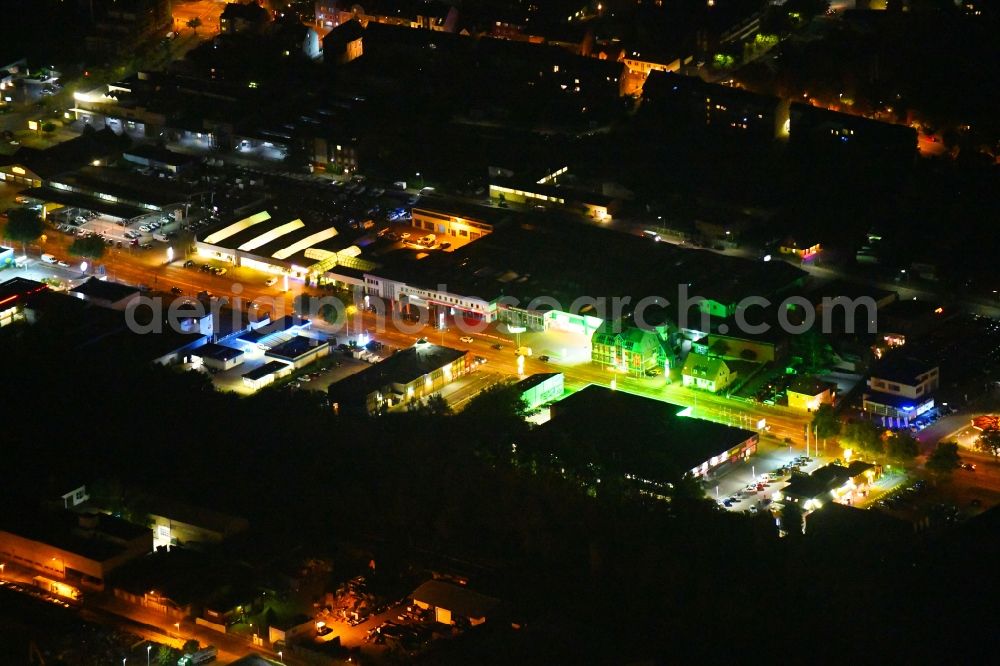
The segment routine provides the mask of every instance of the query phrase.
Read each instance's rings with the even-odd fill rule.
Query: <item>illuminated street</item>
[[[742,664],[755,660],[989,665],[1000,649],[989,627],[1000,585],[1000,273],[997,268],[1000,119],[1000,4],[977,0],[665,0],[631,3],[498,0],[350,2],[337,0],[9,0],[0,65],[0,322],[3,489],[0,504],[0,663],[71,666],[393,666],[399,664]]]

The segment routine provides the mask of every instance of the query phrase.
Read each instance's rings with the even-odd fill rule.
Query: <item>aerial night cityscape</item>
[[[3,0],[0,7],[0,421],[0,666],[390,665],[957,664],[987,664],[1000,656],[1000,2],[979,0]]]

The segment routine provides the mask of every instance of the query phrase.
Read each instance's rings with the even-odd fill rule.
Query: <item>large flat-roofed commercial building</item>
[[[226,371],[244,362],[244,352],[231,347],[210,342],[196,349],[192,356],[193,363],[200,363],[208,368],[221,371]]]
[[[601,311],[578,301],[613,303],[613,299],[626,297],[634,304],[649,296],[663,296],[670,304],[645,308],[646,321],[655,324],[677,319],[678,287],[685,284],[692,307],[710,317],[715,311],[693,297],[710,296],[724,315],[734,313],[736,305],[745,296],[761,294],[771,298],[800,284],[806,273],[784,262],[761,262],[653,242],[642,237],[574,222],[554,216],[540,223],[528,220],[500,225],[493,232],[450,252],[434,252],[412,255],[396,252],[379,257],[379,266],[364,272],[365,292],[383,299],[395,309],[425,308],[432,322],[446,325],[454,318],[506,322],[538,330],[559,329],[591,336],[604,322]],[[702,322],[698,311],[687,319],[692,327]]]
[[[468,352],[432,344],[422,339],[411,347],[399,351],[384,360],[330,386],[328,390],[331,404],[335,412],[341,414],[376,414],[391,407],[428,397],[464,373],[468,370]]]
[[[70,294],[99,306],[119,310],[125,310],[131,302],[139,298],[141,292],[139,288],[116,282],[97,279],[92,277],[83,282],[70,290]]]
[[[31,296],[48,290],[48,286],[43,283],[21,277],[15,277],[0,283],[0,327],[23,319],[23,308],[26,300]]]
[[[470,240],[476,240],[493,231],[494,225],[486,220],[481,211],[470,211],[466,213],[450,204],[445,206],[424,205],[412,208],[412,226],[440,236]]]
[[[290,363],[295,369],[299,369],[320,358],[326,356],[330,353],[330,347],[327,341],[300,335],[295,335],[290,338],[272,347],[265,352],[265,356]]]
[[[494,177],[489,186],[490,198],[502,202],[509,202],[577,212],[601,222],[610,222],[613,216],[618,210],[620,203],[617,198],[601,193],[558,185],[559,178],[568,172],[568,167],[562,167],[537,179],[530,177]]]
[[[519,444],[518,449],[543,451],[556,451],[567,442],[577,442],[583,450],[592,451],[596,457],[591,463],[609,473],[620,473],[643,489],[658,495],[670,483],[688,473],[701,477],[716,471],[729,464],[745,460],[757,450],[759,433],[686,416],[691,411],[680,406],[595,385],[588,386],[553,404],[549,421],[528,435],[523,447]]]
[[[198,506],[158,496],[145,497],[149,520],[152,524],[155,546],[169,548],[174,546],[193,547],[219,543],[228,538],[246,530],[250,524],[245,518],[229,515]]]
[[[262,209],[255,212],[239,215],[210,229],[196,239],[197,250],[200,255],[275,274],[300,279],[325,275],[334,269],[342,281],[349,281],[353,272],[374,268],[375,264],[361,257],[362,250],[355,242],[356,234],[342,234],[335,224],[329,222],[317,223],[304,220],[293,213],[280,213],[272,209]],[[363,283],[358,272],[357,285]]]
[[[562,397],[564,390],[564,377],[562,373],[537,373],[529,376],[518,382],[515,386],[518,393],[528,408],[534,408]]]
[[[447,625],[455,624],[460,619],[467,621],[471,626],[480,625],[497,612],[501,606],[501,602],[497,599],[442,580],[429,580],[418,587],[411,595],[415,605],[423,609],[433,609],[435,622]]]
[[[44,185],[26,190],[22,194],[37,200],[97,211],[117,219],[134,219],[147,215],[170,215],[179,220],[186,217],[191,207],[203,204],[210,200],[212,194],[169,180],[144,176],[127,170],[95,166],[85,166],[75,171],[64,173],[49,179]]]
[[[105,514],[83,514],[64,509],[47,510],[32,502],[16,499],[5,502],[0,514],[0,559],[29,568],[49,576],[94,589],[103,589],[106,576],[119,566],[152,551],[153,535],[151,529]]]
[[[243,374],[242,378],[245,386],[251,390],[255,391],[261,389],[277,380],[290,374],[294,369],[293,365],[283,361],[273,360],[265,363]]]

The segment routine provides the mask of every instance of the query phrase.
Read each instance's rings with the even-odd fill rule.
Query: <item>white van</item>
[[[51,264],[57,264],[57,259],[53,255],[49,254],[41,254],[41,260],[46,263]]]

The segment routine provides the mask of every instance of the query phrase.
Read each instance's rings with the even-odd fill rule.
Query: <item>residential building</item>
[[[0,65],[0,91],[10,90],[15,87],[17,81],[25,77],[29,72],[26,58],[19,58],[13,61],[9,61],[4,65]]]
[[[823,404],[834,405],[836,398],[837,384],[820,380],[814,377],[797,377],[788,388],[786,392],[789,408],[810,412],[814,412]]]
[[[723,391],[735,381],[737,373],[729,367],[724,359],[690,352],[682,369],[682,379],[684,387],[693,387],[715,393]]]
[[[220,15],[220,33],[225,34],[232,34],[242,32],[259,32],[271,21],[271,15],[264,7],[255,0],[249,0],[245,2],[228,2]]]
[[[591,360],[604,368],[610,368],[636,376],[640,376],[653,369],[669,370],[672,353],[665,341],[654,330],[642,329],[632,325],[623,327],[617,322],[605,322],[591,337]]]
[[[783,135],[788,117],[788,103],[776,97],[756,94],[739,88],[706,82],[699,78],[671,73],[667,67],[666,71],[650,71],[642,89],[642,104],[639,110],[644,120],[654,129],[671,130],[680,127],[736,134],[769,142]]]
[[[85,39],[88,52],[117,53],[125,53],[137,47],[152,36],[165,34],[171,28],[172,20],[169,0],[89,0],[85,5],[91,20]]]
[[[641,75],[644,83],[652,71],[676,73],[681,67],[681,58],[652,48],[638,48],[636,49],[627,49],[622,52],[622,59],[629,73]],[[642,84],[638,88],[642,90]]]
[[[428,397],[468,371],[468,352],[435,345],[424,340],[420,340],[412,346],[398,351],[387,358],[359,372],[331,385],[328,390],[331,405],[336,414],[378,414],[384,410]]]
[[[756,335],[744,333],[737,334],[721,333],[717,331],[692,341],[692,350],[697,353],[719,357],[724,359],[758,363],[772,362],[783,358],[787,350],[785,339],[769,332]],[[722,323],[730,331],[740,331],[739,327],[731,318]]]
[[[934,404],[933,394],[940,384],[939,369],[937,365],[896,353],[888,356],[872,370],[867,383],[868,389],[863,396],[863,410],[872,416],[888,419],[887,425],[906,426],[914,419],[933,408]]]
[[[315,19],[318,25],[326,27],[336,27],[355,19],[363,26],[367,26],[369,22],[412,28],[421,28],[433,31],[454,32],[459,15],[456,7],[437,0],[319,0],[315,6]]]
[[[816,239],[809,237],[797,239],[793,237],[787,237],[779,246],[779,252],[784,255],[793,255],[803,261],[809,260],[817,256],[821,250],[821,243]]]
[[[314,17],[316,28],[333,29],[350,21],[341,22],[339,5],[341,4],[341,0],[316,0],[314,6]]]
[[[363,44],[364,28],[358,20],[352,19],[333,28],[323,39],[324,62],[344,65],[364,55]],[[317,13],[321,4],[317,1]],[[316,21],[320,21],[318,12]]]
[[[273,43],[283,57],[288,57],[293,55],[302,56],[312,61],[318,61],[322,58],[323,52],[319,33],[314,29],[301,23],[296,15],[290,12],[272,23],[267,30],[267,39]]]
[[[862,156],[870,160],[879,160],[885,164],[905,165],[913,162],[917,154],[917,131],[911,127],[871,120],[862,116],[837,112],[803,103],[793,102],[789,111],[789,129],[790,143],[794,148],[810,150],[813,155],[842,155]]]

